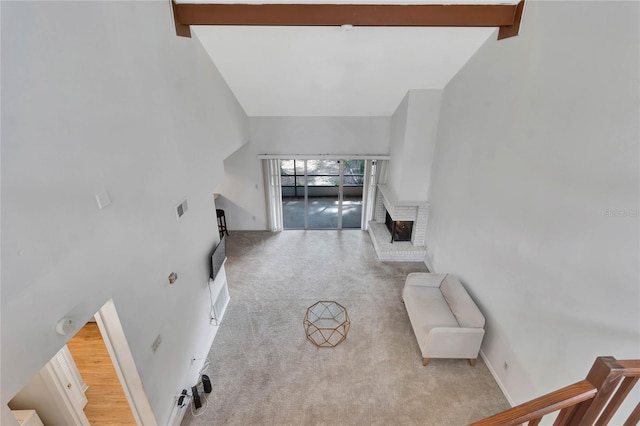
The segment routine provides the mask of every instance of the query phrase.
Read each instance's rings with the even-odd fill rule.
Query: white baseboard
[[[177,397],[174,401],[174,404],[169,417],[168,426],[180,426],[180,425],[189,406],[190,399],[187,399],[187,403],[180,408],[177,404]]]
[[[430,258],[429,252],[427,249],[427,252],[425,256],[424,262],[429,272],[433,273],[435,272]]]
[[[493,377],[504,395],[511,407],[513,407],[516,405],[513,400],[506,388],[497,374],[495,369],[491,363],[489,362],[488,358],[481,348],[480,353],[481,357],[484,361]]]
[[[210,297],[214,301],[209,314],[215,314],[217,323],[213,324],[213,315],[209,325],[207,340],[201,349],[205,349],[207,355],[212,346],[229,303],[230,299],[226,277],[226,272],[224,266],[226,262],[226,257],[223,266],[213,280],[209,279],[207,284],[211,290]],[[191,395],[191,386],[197,385],[206,363],[206,355],[201,358],[194,359],[186,379],[183,383],[187,383],[189,387],[185,387],[189,395]],[[178,407],[177,402],[180,395],[176,395],[174,399],[168,422],[168,426],[180,426],[181,423],[191,401],[190,397],[186,399],[187,403],[182,407]]]

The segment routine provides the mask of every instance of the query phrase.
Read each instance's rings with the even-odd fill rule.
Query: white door
[[[13,410],[35,410],[44,424],[55,424],[79,426],[90,425],[83,409],[87,402],[84,392],[86,387],[68,350],[66,344],[18,393],[9,403],[9,407]]]
[[[51,366],[59,383],[63,386],[62,390],[66,393],[73,406],[75,411],[83,411],[88,401],[84,393],[88,387],[84,382],[69,350],[66,344],[50,361]]]

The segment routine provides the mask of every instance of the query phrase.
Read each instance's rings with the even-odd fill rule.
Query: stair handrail
[[[526,423],[530,426],[537,426],[545,415],[559,411],[553,426],[571,426],[575,425],[586,426],[606,426],[640,378],[640,360],[617,360],[611,356],[597,357],[585,380],[580,381],[471,424],[470,426],[513,426]],[[623,426],[630,426],[637,425],[640,421],[640,401],[625,422]]]

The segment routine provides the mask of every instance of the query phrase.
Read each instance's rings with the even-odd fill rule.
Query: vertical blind
[[[274,232],[283,230],[282,205],[281,179],[280,177],[280,159],[262,159],[266,193],[267,221],[269,229]]]

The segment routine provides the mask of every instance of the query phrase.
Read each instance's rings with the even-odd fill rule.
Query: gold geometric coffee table
[[[350,324],[350,320],[346,308],[334,301],[319,301],[308,308],[303,321],[306,337],[317,346],[322,347],[334,347],[346,339]]]

